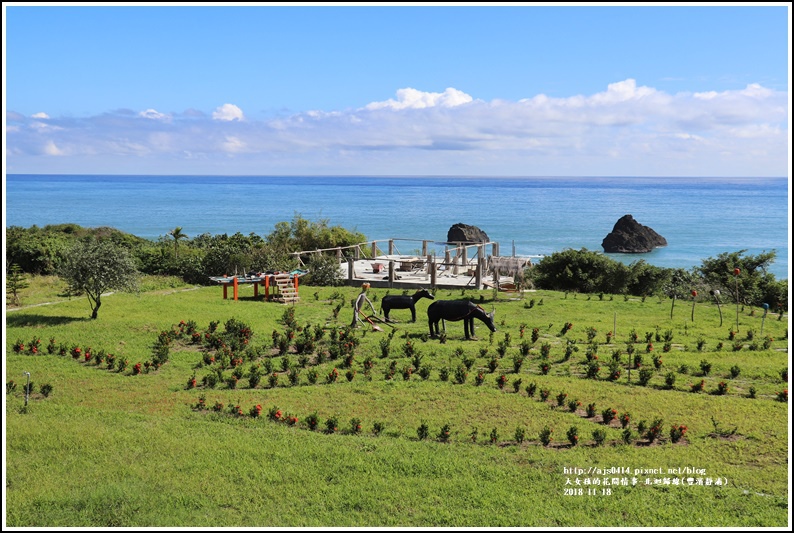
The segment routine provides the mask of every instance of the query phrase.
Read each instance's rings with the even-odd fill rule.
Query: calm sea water
[[[5,177],[5,227],[73,223],[88,227],[109,226],[146,238],[157,239],[179,225],[187,235],[234,233],[268,235],[277,222],[289,221],[297,214],[312,221],[321,220],[363,233],[367,239],[411,239],[444,242],[449,227],[458,222],[478,226],[500,245],[501,255],[546,255],[568,248],[602,251],[601,243],[619,218],[628,213],[666,238],[669,245],[646,254],[609,254],[613,258],[628,263],[642,259],[656,266],[689,268],[699,265],[703,259],[741,250],[753,255],[774,250],[778,256],[770,271],[778,278],[788,278],[790,241],[788,179],[577,178],[303,177],[12,175]],[[399,253],[415,253],[421,242],[397,240],[396,245]]]

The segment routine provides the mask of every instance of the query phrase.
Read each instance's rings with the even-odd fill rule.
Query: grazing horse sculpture
[[[415,308],[416,302],[422,298],[434,299],[434,296],[426,289],[422,289],[417,291],[414,295],[387,295],[382,298],[381,306],[381,310],[384,315],[386,321],[389,321],[389,312],[393,309],[410,309],[412,317],[411,322],[416,322],[416,312]]]
[[[466,340],[474,338],[474,319],[476,318],[483,322],[493,332],[497,331],[494,322],[494,316],[495,312],[488,313],[481,307],[468,300],[439,300],[429,305],[427,310],[430,333],[431,337],[436,338],[439,333],[439,329],[438,325],[439,321],[464,321],[464,328]]]

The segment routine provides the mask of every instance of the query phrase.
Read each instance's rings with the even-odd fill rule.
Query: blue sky
[[[13,2],[4,4],[4,56],[5,171],[11,173],[218,174],[241,175],[708,176],[790,176],[789,150],[790,10],[788,4],[698,6],[570,6],[458,4],[453,6],[361,5],[178,5],[39,6]]]

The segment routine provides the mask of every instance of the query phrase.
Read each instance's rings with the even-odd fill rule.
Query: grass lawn
[[[109,294],[93,322],[85,298],[66,297],[57,279],[36,279],[23,295],[24,309],[6,310],[5,525],[11,527],[736,527],[785,527],[790,524],[789,410],[780,396],[787,387],[789,318],[749,308],[737,308],[723,304],[723,325],[716,306],[705,298],[674,305],[667,299],[536,291],[518,296],[490,291],[438,290],[436,300],[468,298],[495,312],[496,333],[475,321],[477,340],[464,341],[463,322],[446,322],[446,339],[428,339],[425,299],[417,304],[417,323],[409,323],[409,310],[391,311],[398,324],[347,331],[357,288],[300,287],[301,301],[291,307],[254,298],[252,287],[241,286],[239,301],[222,299],[221,287],[187,287],[173,280],[149,279],[142,294]],[[166,345],[167,361],[159,369],[153,364],[156,344]],[[673,425],[687,427],[678,443],[670,435]],[[377,308],[387,289],[369,289]],[[26,408],[24,390],[28,371],[33,385]],[[647,430],[658,424],[659,435],[651,441]],[[598,374],[586,377],[588,357]],[[618,418],[605,425],[603,417],[613,411]],[[618,417],[628,413],[627,434]],[[313,345],[297,353],[300,340]]]

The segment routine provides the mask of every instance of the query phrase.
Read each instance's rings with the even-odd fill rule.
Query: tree
[[[188,239],[188,236],[182,232],[182,227],[176,227],[176,228],[168,233],[168,234],[174,238],[174,242],[175,260],[178,261],[178,249],[179,239]]]
[[[133,291],[137,290],[138,274],[133,257],[126,249],[108,240],[99,240],[91,239],[78,242],[67,251],[59,269],[59,275],[67,282],[70,291],[80,294],[86,292],[92,311],[91,318],[96,320],[101,303],[101,297],[104,292],[111,290]]]
[[[20,305],[19,291],[29,287],[29,284],[20,266],[16,263],[11,265],[11,266],[6,277],[6,291],[11,294],[11,303],[14,305]]]

